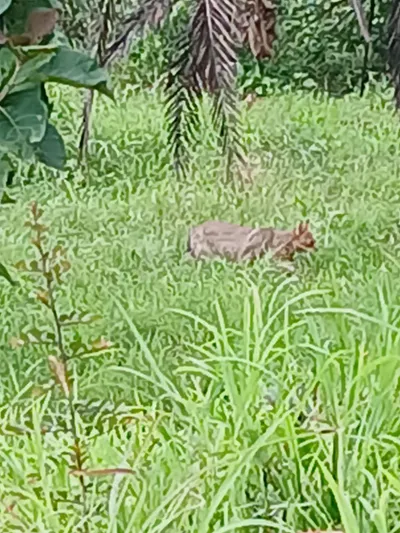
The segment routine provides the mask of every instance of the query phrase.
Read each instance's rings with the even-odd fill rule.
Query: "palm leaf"
[[[258,59],[263,59],[271,57],[273,52],[272,47],[276,37],[275,27],[276,25],[276,11],[274,3],[269,0],[247,0],[243,5],[239,13],[238,25],[239,31],[239,40],[244,45],[248,45],[253,55]]]
[[[190,54],[189,37],[187,33],[183,33],[178,39],[174,46],[174,50],[179,50],[178,56],[174,61],[170,61],[170,65],[167,78],[165,110],[166,120],[168,132],[168,145],[172,153],[175,168],[178,174],[183,174],[187,167],[187,149],[191,142],[197,139],[197,135],[200,125],[200,94],[196,89],[195,85],[188,74],[188,66],[190,63]]]
[[[388,54],[388,63],[390,72],[394,86],[396,104],[399,109],[400,105],[400,5],[398,0],[392,0],[391,9],[389,16],[388,31],[389,35]]]
[[[236,73],[237,55],[236,30],[236,23],[237,13],[236,4],[231,0],[198,0],[189,32],[190,54],[189,72],[193,79],[196,89],[205,90],[212,94],[224,89],[233,89]]]
[[[179,44],[180,53],[178,59],[171,65],[167,93],[167,115],[169,138],[174,155],[177,168],[183,169],[181,158],[184,154],[186,146],[197,138],[198,129],[199,101],[204,91],[212,96],[212,120],[219,133],[224,151],[227,151],[230,159],[232,155],[238,156],[239,160],[244,159],[239,124],[238,101],[236,96],[235,85],[237,69],[238,30],[237,23],[237,3],[233,0],[197,0],[194,12],[188,27],[187,35]]]

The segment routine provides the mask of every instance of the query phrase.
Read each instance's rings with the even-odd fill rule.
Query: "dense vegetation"
[[[67,335],[68,342],[81,344],[101,338],[115,346],[73,361],[79,433],[86,453],[85,468],[130,467],[135,475],[90,478],[85,515],[90,530],[140,532],[304,531],[342,524],[347,533],[394,532],[398,527],[399,425],[395,413],[399,406],[398,223],[398,121],[381,98],[333,100],[296,94],[274,96],[254,105],[246,118],[246,134],[259,158],[252,184],[244,192],[222,182],[212,134],[204,137],[193,163],[191,179],[180,183],[166,169],[165,129],[161,106],[153,95],[120,95],[118,108],[102,100],[96,108],[91,187],[80,187],[77,175],[73,181],[44,181],[39,168],[19,193],[18,203],[1,209],[1,250],[10,263],[35,257],[24,225],[32,199],[40,200],[53,241],[61,242],[73,267],[56,293],[61,311],[73,308],[102,316],[96,323],[74,327]],[[6,346],[12,337],[51,328],[51,315],[30,295],[38,282],[18,273],[19,287],[2,287],[2,374],[1,499],[13,512],[1,509],[2,532],[23,526],[24,531],[75,531],[82,518],[81,506],[70,502],[79,496],[79,481],[68,475],[71,448],[62,389],[52,386],[46,360],[49,353],[47,345]],[[221,263],[195,264],[184,255],[188,225],[214,217],[246,223],[289,225],[308,215],[320,247],[315,256],[299,258],[294,276],[266,261],[249,268]],[[56,124],[73,145],[79,102],[57,92],[52,97],[60,112]]]
[[[332,529],[341,533],[394,533],[399,530],[400,427],[396,412],[400,406],[399,223],[399,125],[391,92],[378,82],[384,73],[388,33],[384,23],[390,2],[365,3],[373,45],[365,44],[347,2],[302,2],[294,0],[280,2],[275,59],[253,59],[249,49],[241,51],[239,79],[243,91],[269,95],[250,106],[236,101],[235,108],[241,119],[240,140],[247,156],[246,181],[226,181],[218,129],[211,127],[213,98],[204,98],[196,120],[197,143],[189,147],[185,174],[177,178],[161,79],[186,16],[185,5],[160,30],[128,45],[130,59],[112,67],[115,100],[82,93],[71,85],[112,95],[104,64],[128,14],[129,2],[66,2],[60,33],[51,0],[32,0],[28,5],[42,8],[38,26],[29,18],[25,1],[0,0],[0,164],[5,188],[0,209],[0,262],[0,294],[2,313],[0,373],[0,530],[5,532],[210,533],[320,533]],[[296,259],[294,272],[267,258],[250,266],[219,262],[195,262],[185,254],[188,228],[208,218],[288,228],[309,217],[319,251]],[[334,98],[360,86],[367,52],[370,87],[361,99],[357,93]],[[79,162],[78,145],[87,142],[88,157]]]
[[[259,94],[269,94],[279,87],[318,88],[339,95],[349,91],[360,89],[366,52],[368,59],[368,80],[380,82],[386,71],[386,50],[388,42],[387,22],[390,10],[390,0],[368,1],[363,2],[369,20],[372,9],[371,26],[372,44],[367,48],[348,0],[317,0],[306,2],[302,0],[280,0],[274,3],[277,9],[277,37],[274,43],[274,56],[272,60],[257,60],[248,52],[242,54],[239,81],[240,89],[245,92],[255,91]],[[184,6],[189,2],[178,2],[176,10],[160,31],[149,34],[143,39],[133,40],[129,61],[123,68],[124,79],[131,84],[147,86],[156,84],[168,67],[168,61],[178,35],[183,31],[186,21]],[[87,50],[89,33],[89,48],[95,49],[98,35],[102,1],[82,2],[79,10],[69,10],[64,17],[64,26],[67,33],[77,46]],[[125,0],[121,5],[117,19],[119,25],[132,14],[131,2]],[[165,5],[169,2],[159,0],[159,5]]]

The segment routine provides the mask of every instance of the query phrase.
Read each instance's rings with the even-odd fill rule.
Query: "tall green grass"
[[[162,533],[287,532],[334,529],[352,533],[393,533],[400,530],[400,417],[399,377],[400,361],[400,247],[399,124],[390,104],[377,96],[333,100],[298,94],[279,95],[257,102],[246,116],[246,142],[252,151],[254,181],[243,189],[224,182],[213,134],[205,127],[194,155],[190,174],[180,182],[168,168],[169,158],[162,109],[155,94],[126,94],[116,106],[102,99],[97,104],[94,135],[91,142],[90,187],[72,162],[63,180],[38,168],[27,170],[21,167],[20,176],[28,178],[12,191],[18,203],[0,208],[1,260],[8,265],[30,255],[29,238],[23,225],[31,199],[40,201],[54,238],[65,243],[72,265],[69,283],[57,294],[62,307],[89,309],[104,318],[88,327],[88,333],[112,340],[117,345],[106,353],[77,361],[74,369],[82,438],[88,451],[90,468],[130,467],[136,475],[90,478],[87,524],[92,532]],[[9,338],[47,318],[30,296],[32,283],[21,277],[18,288],[1,285],[1,340],[0,531],[53,532],[77,531],[84,527],[80,506],[72,501],[80,495],[78,479],[68,475],[71,438],[65,431],[65,402],[58,388],[38,395],[38,388],[49,382],[45,347],[14,350],[8,345]],[[194,263],[185,253],[188,227],[209,218],[290,228],[305,217],[310,218],[320,249],[312,256],[297,257],[295,274],[267,260],[248,266],[216,262]],[[80,102],[55,92],[58,125],[73,148]]]

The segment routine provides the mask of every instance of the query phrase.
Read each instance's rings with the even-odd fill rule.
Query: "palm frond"
[[[238,25],[239,29],[239,39],[242,45],[248,45],[253,55],[258,59],[264,59],[272,56],[273,51],[272,47],[276,37],[276,33],[275,29],[276,23],[276,8],[274,3],[270,0],[248,0],[242,4],[242,8],[239,13]]]
[[[134,36],[143,36],[149,30],[153,30],[159,28],[168,16],[172,8],[172,4],[171,0],[142,0],[133,12],[123,21],[122,26],[117,37],[107,48],[105,52],[105,65],[113,60],[116,55],[121,54],[125,55],[130,47]]]
[[[189,33],[190,55],[189,71],[198,90],[205,90],[211,94],[215,93],[223,89],[231,89],[235,83],[237,58],[236,28],[237,14],[236,3],[231,0],[198,0]]]
[[[400,3],[396,0],[392,0],[391,9],[389,16],[388,27],[389,40],[388,47],[388,63],[391,76],[394,87],[396,106],[400,108]]]
[[[198,0],[188,28],[187,38],[180,43],[180,55],[170,69],[170,81],[167,88],[167,113],[169,136],[177,167],[182,169],[182,164],[177,158],[181,157],[185,146],[196,138],[198,130],[199,101],[204,91],[212,96],[212,121],[219,133],[224,151],[241,158],[244,151],[239,130],[239,122],[238,101],[235,90],[237,67],[238,29],[237,24],[237,0]]]
[[[187,150],[190,143],[197,139],[200,123],[200,109],[199,93],[196,94],[196,88],[188,73],[188,66],[190,63],[190,54],[189,35],[185,33],[180,36],[175,44],[174,49],[178,50],[178,56],[175,60],[171,61],[168,73],[166,90],[165,113],[168,132],[168,145],[171,150],[176,171],[180,175],[184,174],[187,167]]]
[[[168,126],[168,145],[171,150],[176,172],[182,176],[187,168],[188,160],[188,146],[193,140],[198,138],[199,126],[199,118],[200,112],[198,99],[192,93],[192,89],[183,85],[175,86],[175,91],[172,91],[166,107],[166,119]]]

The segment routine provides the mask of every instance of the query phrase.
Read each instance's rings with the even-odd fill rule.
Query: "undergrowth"
[[[0,207],[1,256],[19,285],[1,284],[2,324],[1,341],[0,531],[48,532],[75,531],[87,524],[89,531],[148,533],[298,532],[334,529],[354,533],[393,533],[400,530],[399,399],[400,302],[398,149],[399,123],[389,103],[375,95],[334,100],[298,94],[278,95],[256,102],[246,115],[245,141],[252,152],[252,181],[243,188],[223,182],[213,134],[206,127],[193,158],[191,174],[179,182],[170,168],[161,106],[155,93],[123,94],[119,105],[98,101],[90,157],[90,186],[73,161],[63,179],[40,168],[20,168],[19,179],[9,192],[18,202]],[[31,294],[32,282],[10,267],[22,259],[35,260],[24,223],[32,200],[40,202],[51,237],[67,250],[71,268],[56,301],[60,309],[88,311],[100,319],[70,329],[68,343],[83,343],[82,338],[111,340],[115,344],[102,351],[88,350],[70,363],[77,434],[85,437],[85,470],[92,471],[83,514],[78,478],[70,475],[73,435],[68,427],[62,387],[49,386],[48,348],[14,341],[49,320],[48,310]],[[308,217],[317,238],[318,252],[297,258],[295,274],[265,260],[250,267],[219,262],[194,263],[185,253],[188,227],[209,218],[287,228]],[[55,93],[58,126],[73,148],[80,105],[67,94]]]

